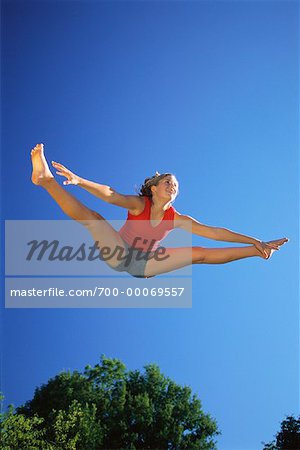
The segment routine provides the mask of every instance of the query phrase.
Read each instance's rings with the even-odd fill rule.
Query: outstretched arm
[[[118,193],[111,187],[106,185],[102,185],[85,179],[79,176],[72,172],[64,166],[62,164],[52,161],[52,166],[56,169],[56,173],[61,176],[63,176],[67,179],[62,183],[65,185],[76,185],[81,187],[89,192],[93,195],[99,198],[108,203],[123,207],[133,212],[140,211],[144,206],[143,200],[141,197],[133,195],[123,195]]]
[[[175,217],[175,227],[181,228],[191,232],[191,233],[207,238],[219,241],[242,243],[255,245],[255,246],[264,256],[266,253],[265,247],[279,249],[273,244],[267,244],[256,238],[241,234],[235,232],[225,228],[209,226],[201,223],[191,217],[186,215],[182,215],[176,212]]]

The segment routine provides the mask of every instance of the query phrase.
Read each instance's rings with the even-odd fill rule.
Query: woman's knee
[[[91,210],[91,215],[94,221],[95,220],[104,220],[104,219],[98,212]]]
[[[88,228],[92,228],[96,226],[97,222],[101,221],[99,220],[104,220],[104,219],[100,214],[95,211],[91,210],[89,210],[89,214],[88,215],[84,220],[80,220],[81,224]]]

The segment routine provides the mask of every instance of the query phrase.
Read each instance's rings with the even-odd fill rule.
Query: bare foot
[[[32,174],[32,182],[37,185],[42,185],[46,182],[54,178],[50,170],[47,162],[44,155],[44,148],[43,144],[37,144],[31,152],[31,157],[33,169]]]
[[[289,239],[287,238],[282,238],[280,239],[274,240],[266,242],[266,244],[272,245],[273,248],[267,247],[265,247],[266,252],[267,250],[268,256],[266,259],[269,259],[272,255],[275,250],[279,250],[281,246],[289,241]]]

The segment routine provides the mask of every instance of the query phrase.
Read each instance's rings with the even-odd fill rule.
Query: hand
[[[63,176],[67,178],[68,179],[63,182],[64,185],[78,185],[80,180],[80,177],[79,177],[64,166],[62,164],[52,161],[52,166],[57,170],[56,173],[57,174],[61,176]]]
[[[263,258],[267,259],[271,256],[272,252],[272,250],[279,250],[280,246],[274,243],[266,243],[262,241],[256,241],[254,244],[255,246],[259,251],[262,254]]]

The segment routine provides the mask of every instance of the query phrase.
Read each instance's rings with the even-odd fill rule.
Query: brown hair
[[[152,195],[151,186],[156,186],[159,182],[160,181],[167,176],[174,176],[173,174],[169,173],[165,173],[161,174],[157,171],[154,176],[145,179],[145,180],[138,193],[139,196],[145,196],[151,198],[152,198]]]

